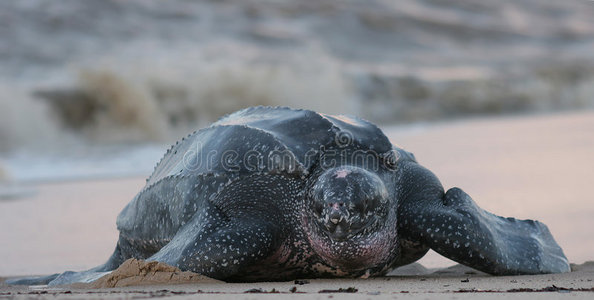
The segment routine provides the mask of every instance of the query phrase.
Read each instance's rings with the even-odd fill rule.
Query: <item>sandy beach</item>
[[[483,299],[501,297],[520,299],[569,297],[594,300],[594,76],[594,0],[551,1],[531,0],[514,1],[320,0],[312,1],[262,0],[191,1],[177,0],[77,1],[21,0],[0,2],[0,228],[0,299],[127,299],[162,297],[222,299],[299,298],[328,299]],[[225,283],[154,262],[128,261],[112,273],[88,285],[59,286],[9,286],[4,279],[86,270],[104,263],[113,252],[118,239],[116,217],[145,184],[157,161],[172,143],[191,132],[241,108],[258,105],[303,108],[324,113],[357,115],[378,125],[393,143],[415,154],[418,162],[436,174],[445,188],[460,187],[483,209],[501,216],[538,220],[546,224],[572,265],[572,272],[552,275],[494,277],[459,265],[431,251],[416,263],[398,269],[381,278],[249,283]]]
[[[490,299],[504,296],[510,299],[556,299],[563,296],[573,299],[591,299],[594,288],[594,263],[589,263],[575,267],[575,271],[566,274],[527,276],[506,276],[496,277],[474,273],[471,269],[463,268],[447,269],[437,273],[425,275],[406,275],[367,279],[301,280],[287,282],[237,283],[198,282],[190,284],[168,284],[124,287],[105,289],[88,289],[72,287],[62,287],[56,288],[7,286],[0,284],[0,298],[22,299],[41,298],[102,299],[123,299],[164,297],[218,299],[329,299],[334,298],[351,299]]]
[[[594,111],[550,115],[524,116],[475,120],[418,126],[382,127],[393,142],[414,153],[419,162],[437,174],[446,188],[457,186],[468,192],[481,207],[499,215],[537,219],[547,224],[571,262],[575,263],[574,272],[554,275],[494,277],[481,274],[466,274],[472,270],[458,268],[433,275],[419,268],[402,275],[382,278],[349,280],[312,280],[302,285],[293,282],[237,284],[204,282],[187,285],[161,285],[92,290],[68,287],[60,288],[0,286],[0,298],[24,298],[57,296],[75,298],[144,298],[162,296],[249,299],[272,297],[329,299],[333,296],[319,291],[344,292],[333,297],[381,299],[385,298],[442,299],[491,298],[507,293],[506,297],[527,299],[537,293],[539,298],[551,298],[563,295],[591,299],[594,286],[594,265],[585,261],[594,260],[594,204],[591,193],[591,186],[594,175]],[[83,270],[103,263],[111,253],[117,239],[115,220],[118,213],[144,184],[144,178],[131,178],[37,184],[19,187],[27,190],[29,197],[0,200],[0,242],[0,277],[55,273],[67,270]],[[431,252],[419,262],[427,268],[444,268],[455,263]],[[282,294],[263,294],[274,290]],[[245,293],[250,290],[259,294]]]

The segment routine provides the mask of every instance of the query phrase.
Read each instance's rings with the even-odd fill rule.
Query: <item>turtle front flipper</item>
[[[570,271],[569,263],[562,250],[552,236],[546,225],[537,221],[499,217],[482,209],[464,192],[458,188],[453,188],[444,193],[426,193],[422,192],[410,193],[399,210],[399,233],[408,239],[419,241],[444,256],[460,263],[491,274],[500,275],[557,273]],[[426,180],[432,176],[421,176]],[[433,182],[433,187],[437,187],[438,183]]]
[[[276,205],[282,197],[294,197],[293,193],[298,193],[292,179],[279,175],[251,175],[237,180],[222,191],[213,199],[207,202],[204,208],[196,213],[177,233],[170,242],[147,260],[159,261],[178,267],[182,270],[191,271],[220,280],[232,280],[244,272],[248,268],[256,265],[273,254],[286,238],[286,218]],[[274,274],[265,274],[270,278],[274,278]]]
[[[278,229],[269,220],[254,218],[235,218],[228,220],[221,214],[212,209],[200,213],[180,230],[176,236],[164,247],[158,252],[146,260],[163,262],[177,267],[185,271],[190,271],[214,278],[224,280],[232,277],[246,267],[254,264],[271,254],[275,249],[281,239]]]

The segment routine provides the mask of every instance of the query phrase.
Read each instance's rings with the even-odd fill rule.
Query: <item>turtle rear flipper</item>
[[[112,271],[101,271],[99,267],[95,268],[85,271],[78,272],[68,271],[62,273],[58,273],[50,275],[38,277],[28,277],[11,279],[4,281],[8,284],[13,285],[26,285],[30,286],[35,285],[41,285],[56,286],[70,284],[78,282],[82,282],[86,283],[91,282],[105,275],[110,273]]]
[[[570,271],[569,263],[562,250],[552,236],[546,225],[537,221],[500,217],[486,211],[477,206],[470,196],[458,188],[452,188],[446,192],[440,202],[437,198],[434,203],[420,210],[417,215],[413,214],[403,214],[408,224],[406,227],[410,234],[417,235],[423,243],[442,255],[460,263],[491,274],[500,275],[558,273]]]
[[[4,282],[7,284],[12,285],[46,285],[60,275],[61,274],[57,273],[55,274],[38,277],[24,277],[8,279]]]

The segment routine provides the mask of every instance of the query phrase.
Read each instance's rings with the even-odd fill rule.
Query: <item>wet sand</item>
[[[458,186],[464,189],[484,208],[499,215],[538,219],[547,224],[570,260],[578,264],[594,259],[594,203],[591,192],[591,185],[594,178],[594,112],[587,112],[542,116],[530,116],[475,120],[461,122],[407,127],[383,127],[393,142],[414,153],[419,162],[437,174],[446,188]],[[0,276],[7,276],[56,273],[65,270],[83,270],[103,263],[110,255],[117,239],[115,220],[118,213],[144,184],[144,178],[102,180],[43,184],[24,187],[37,192],[28,198],[0,201],[0,241]],[[318,294],[319,290],[355,287],[359,291],[355,294],[344,293],[340,297],[441,298],[471,298],[474,294],[453,292],[463,290],[503,291],[525,288],[555,290],[553,286],[567,288],[593,288],[593,267],[587,264],[581,271],[558,275],[499,277],[468,275],[460,273],[441,278],[430,275],[362,280],[314,280],[303,286],[289,283],[229,284],[208,283],[188,285],[118,288],[116,294],[95,291],[88,295],[86,290],[67,289],[59,291],[0,286],[0,298],[8,293],[35,292],[61,293],[69,291],[78,297],[143,297],[175,295],[192,297],[198,290],[233,294],[203,295],[209,297],[238,298],[237,292],[244,298],[273,297],[277,295],[243,294],[246,290],[257,288],[267,291],[274,289],[286,293],[285,297],[299,297],[303,294],[291,294],[289,289],[297,285],[297,291],[318,298],[328,298],[327,294]],[[454,263],[431,253],[419,262],[428,267],[444,267]],[[556,297],[567,290],[539,294],[539,297]],[[591,297],[592,293],[574,292],[568,293],[579,298]],[[509,297],[533,297],[527,293],[511,293]],[[480,292],[480,297],[497,297],[496,293]]]

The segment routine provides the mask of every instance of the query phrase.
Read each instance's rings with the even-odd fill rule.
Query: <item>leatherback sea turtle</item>
[[[35,279],[24,279],[15,283],[43,283],[58,284],[90,280],[118,267],[127,258],[136,258],[162,262],[211,277],[228,281],[290,280],[296,278],[331,277],[364,277],[381,275],[392,269],[418,260],[430,249],[464,265],[495,275],[553,273],[570,271],[568,261],[546,226],[538,221],[499,217],[483,210],[460,188],[451,188],[446,193],[436,176],[420,165],[412,154],[392,144],[379,128],[367,121],[355,117],[330,115],[287,108],[253,107],[227,115],[215,123],[186,137],[169,149],[142,190],[120,213],[116,223],[120,232],[116,250],[106,264],[85,272],[71,272]]]

